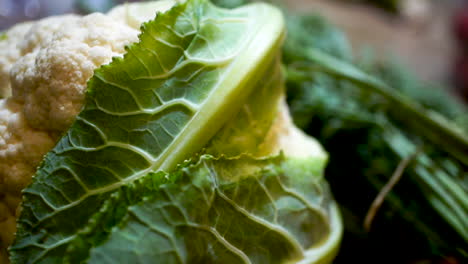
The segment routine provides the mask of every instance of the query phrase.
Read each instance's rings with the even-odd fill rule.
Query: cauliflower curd
[[[67,15],[47,18],[36,22],[30,22],[17,25],[6,32],[0,43],[0,99],[0,126],[0,264],[7,261],[6,249],[13,242],[22,190],[28,185],[43,157],[54,145],[62,133],[70,126],[83,104],[87,81],[92,77],[94,69],[111,61],[113,56],[121,56],[125,51],[125,46],[137,40],[139,31],[134,22],[124,15],[125,9],[121,7],[111,11],[108,15],[96,13],[81,17],[76,15]]]

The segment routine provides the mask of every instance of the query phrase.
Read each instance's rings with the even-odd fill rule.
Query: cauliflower
[[[6,248],[14,241],[15,221],[18,214],[18,207],[21,200],[21,190],[28,185],[43,157],[54,145],[62,133],[70,126],[83,104],[87,81],[92,77],[94,69],[111,61],[112,57],[122,55],[125,51],[125,46],[137,40],[138,30],[128,25],[124,16],[112,16],[96,13],[85,16],[67,15],[47,18],[39,21],[17,25],[6,32],[6,38],[0,41],[0,97],[6,97],[0,101],[0,260],[6,260]]]
[[[4,98],[11,95],[11,89],[9,79],[9,75],[11,67],[20,57],[19,44],[24,38],[31,26],[31,23],[23,23],[17,25],[13,27],[3,35],[0,39],[0,98]]]
[[[137,40],[137,31],[102,14],[95,13],[81,18],[74,16],[54,17],[46,19],[35,24],[31,27],[28,37],[20,44],[22,56],[12,67],[10,72],[12,91],[12,98],[23,104],[23,112],[30,126],[35,129],[57,131],[62,131],[67,128],[81,108],[87,81],[93,74],[94,69],[110,61],[112,57],[122,54],[126,45]]]

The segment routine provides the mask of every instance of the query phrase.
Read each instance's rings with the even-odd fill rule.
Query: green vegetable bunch
[[[312,34],[306,35],[303,29],[295,28],[289,39],[290,43],[286,45],[285,57],[289,59],[288,85],[291,108],[297,124],[319,139],[331,153],[331,160],[327,172],[334,189],[346,212],[351,214],[350,219],[360,219],[353,226],[364,224],[365,230],[355,227],[353,232],[363,236],[363,231],[370,231],[373,237],[389,238],[394,244],[395,234],[407,229],[409,234],[415,233],[410,229],[417,229],[421,234],[408,235],[407,243],[402,243],[402,255],[412,254],[416,258],[429,252],[440,255],[451,254],[466,256],[466,247],[468,239],[468,211],[467,164],[468,136],[454,121],[466,114],[465,108],[440,91],[428,90],[390,64],[385,66],[353,62],[344,42],[337,37],[331,38],[333,30],[320,23],[310,23],[310,18],[302,18],[308,26],[315,25],[314,33],[321,30],[332,32],[320,34],[323,42],[329,42],[326,50],[313,42]],[[386,199],[386,209],[381,210],[382,225],[373,234],[372,219],[382,202],[378,202],[368,209],[379,191],[388,187],[390,191],[377,199]],[[421,249],[406,252],[403,248],[417,243]],[[346,183],[355,185],[361,191],[346,189]],[[350,195],[357,198],[353,201],[349,200]],[[304,39],[305,34],[310,40]]]

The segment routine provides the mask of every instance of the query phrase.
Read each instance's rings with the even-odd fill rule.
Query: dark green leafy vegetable
[[[465,108],[445,94],[437,90],[433,93],[421,91],[423,85],[407,83],[419,83],[396,72],[395,68],[375,70],[376,66],[368,68],[371,75],[353,65],[349,55],[329,51],[331,46],[339,49],[347,43],[335,38],[323,38],[322,42],[328,40],[328,49],[313,44],[305,46],[301,38],[289,38],[284,52],[289,61],[288,68],[288,90],[292,112],[297,124],[319,139],[331,153],[331,163],[327,170],[332,186],[336,191],[338,199],[353,214],[358,216],[357,227],[361,224],[372,199],[388,180],[400,162],[414,154],[419,147],[423,149],[411,163],[401,181],[387,199],[388,208],[382,212],[389,222],[403,221],[402,225],[388,225],[382,228],[390,230],[384,235],[368,235],[379,241],[398,234],[398,230],[414,228],[421,232],[417,241],[424,239],[429,242],[427,246],[423,245],[422,254],[458,254],[465,255],[468,238],[468,199],[467,178],[468,139],[465,131],[453,122],[459,117],[467,114]],[[343,176],[350,171],[363,192],[359,202],[346,202],[357,190],[344,190],[346,180]],[[308,27],[315,26],[326,31],[325,25],[309,23]],[[293,29],[298,31],[290,37],[311,29]],[[420,254],[413,250],[414,257]],[[395,84],[400,91],[393,89]],[[380,75],[386,82],[379,80]],[[337,31],[330,28],[331,33]]]

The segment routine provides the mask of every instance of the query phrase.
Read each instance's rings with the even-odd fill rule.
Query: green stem
[[[415,129],[423,136],[442,149],[454,156],[464,164],[468,166],[468,136],[461,131],[456,125],[437,113],[425,109],[390,87],[383,82],[369,75],[348,63],[337,59],[312,48],[309,48],[306,54],[307,58],[317,64],[314,70],[322,71],[357,84],[362,87],[379,94],[389,101],[393,109],[390,109],[395,117],[406,125]]]

